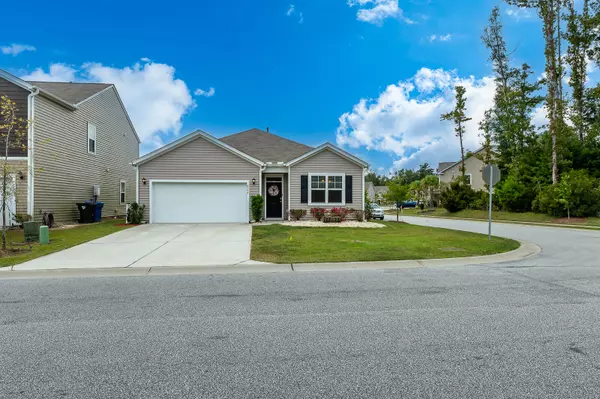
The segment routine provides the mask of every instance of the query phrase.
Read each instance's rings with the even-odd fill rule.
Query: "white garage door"
[[[247,223],[249,219],[248,188],[247,183],[231,182],[218,183],[210,182],[151,182],[151,223]]]

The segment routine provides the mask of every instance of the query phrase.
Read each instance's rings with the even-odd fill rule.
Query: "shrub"
[[[262,220],[264,201],[264,199],[262,195],[255,195],[251,197],[251,208],[252,218],[255,222],[259,222]]]
[[[355,210],[354,213],[354,215],[357,221],[359,222],[363,222],[364,220],[364,212],[360,210]]]
[[[313,217],[314,218],[319,221],[321,221],[325,215],[326,211],[324,208],[311,208],[311,213]]]
[[[342,222],[342,218],[338,216],[326,216],[323,218],[323,222],[326,223],[340,223]]]
[[[307,212],[306,210],[302,209],[293,209],[289,211],[292,218],[298,221],[299,220],[306,216]]]
[[[349,212],[348,209],[341,207],[334,207],[336,208],[332,208],[329,212],[331,216],[339,217],[342,220],[340,221],[344,221]]]
[[[15,220],[20,227],[23,227],[23,223],[26,222],[31,221],[32,218],[31,215],[27,214],[18,213],[16,214],[15,215]]]
[[[452,182],[449,187],[443,190],[441,194],[441,204],[448,212],[453,213],[466,209],[470,206],[476,194],[470,185],[466,184],[460,179]]]
[[[533,185],[524,183],[523,181],[516,176],[511,174],[507,177],[505,181],[494,190],[502,209],[507,211],[516,212],[526,212],[531,210],[533,200],[536,198],[536,193]]]
[[[368,199],[366,195],[365,194],[365,199],[364,218],[365,220],[370,221],[372,218],[372,206],[370,200]]]
[[[127,221],[132,224],[141,224],[143,220],[144,217],[145,205],[141,205],[136,202],[132,202],[129,206],[127,213]]]
[[[588,175],[587,171],[579,170],[563,174],[560,181],[557,185],[548,186],[541,190],[533,203],[534,211],[540,212],[559,217],[570,216],[580,217],[597,216],[600,209],[600,195],[599,180]]]

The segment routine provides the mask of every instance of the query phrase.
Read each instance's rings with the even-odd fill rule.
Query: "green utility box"
[[[48,226],[41,226],[39,229],[39,241],[41,245],[48,244],[49,242],[49,230]]]
[[[24,222],[23,224],[24,230],[24,234],[25,242],[36,242],[39,240],[40,234],[40,228],[42,224],[41,222],[35,222],[31,221],[29,222]]]

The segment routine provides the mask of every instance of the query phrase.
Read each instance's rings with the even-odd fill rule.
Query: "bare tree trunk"
[[[463,137],[462,133],[459,133],[460,146],[461,154],[461,173],[463,178],[464,178],[466,173],[465,166],[465,156],[463,142]],[[459,131],[462,127],[460,123],[459,122]]]

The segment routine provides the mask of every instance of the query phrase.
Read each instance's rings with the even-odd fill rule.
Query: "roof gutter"
[[[35,107],[35,103],[34,99],[40,92],[39,88],[33,86],[32,91],[28,96],[28,122],[27,148],[28,152],[27,163],[27,185],[28,189],[27,202],[27,213],[33,217],[34,209],[34,170],[35,166],[34,159],[34,129]]]

